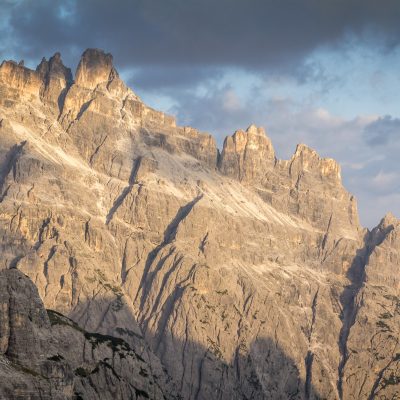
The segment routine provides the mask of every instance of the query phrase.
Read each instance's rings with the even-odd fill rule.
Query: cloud
[[[386,0],[385,5],[379,0],[357,0],[326,2],[314,0],[282,0],[278,2],[271,0],[170,0],[115,0],[112,5],[107,0],[68,0],[61,2],[50,0],[21,0],[13,2],[8,1],[9,29],[24,56],[30,58],[47,53],[49,49],[60,50],[68,56],[84,47],[104,47],[115,55],[122,67],[129,65],[144,66],[198,65],[221,66],[232,65],[253,69],[290,69],[300,65],[313,51],[324,46],[339,46],[342,41],[349,43],[354,40],[383,45],[386,50],[398,46],[400,38],[400,3],[396,0]],[[317,66],[312,65],[313,74],[321,74]],[[308,74],[302,66],[299,73],[304,77]]]
[[[323,156],[339,158],[340,161],[346,161],[354,163],[366,163],[365,158],[371,158],[371,150],[365,144],[363,138],[363,130],[375,117],[366,116],[347,119],[331,114],[328,110],[303,102],[291,97],[270,96],[270,93],[255,86],[246,94],[240,93],[238,88],[231,84],[217,85],[213,83],[209,84],[203,92],[198,94],[192,91],[182,92],[175,99],[175,104],[169,111],[175,115],[181,124],[194,126],[213,133],[221,145],[226,135],[232,134],[235,130],[245,128],[253,123],[264,127],[272,139],[280,158],[287,158],[291,156],[297,143],[305,143],[317,149]],[[355,154],[351,146],[367,149],[359,155]],[[351,159],[342,156],[351,154]]]
[[[388,188],[392,188],[395,184],[395,183],[399,181],[399,174],[396,172],[385,172],[381,170],[371,179],[371,181],[372,185],[376,188],[380,190],[387,190]]]
[[[400,119],[387,115],[388,116],[381,117],[375,121],[371,122],[370,124],[365,127],[365,138],[368,144],[372,146],[381,146],[396,142],[398,144],[400,144]]]
[[[215,86],[211,84],[204,88],[202,94],[197,94],[191,91],[181,93],[175,104],[169,111],[177,116],[179,123],[186,125],[194,126],[205,131],[209,131],[215,135],[219,143],[222,144],[223,138],[227,135],[233,133],[233,131],[242,127],[250,125],[256,116],[256,110],[251,110],[247,103],[242,102],[246,100],[241,98],[232,86],[228,84]]]
[[[133,69],[129,68],[120,72],[130,86],[136,89],[146,91],[154,91],[168,93],[175,91],[192,89],[201,83],[213,82],[218,79],[222,79],[223,72],[220,68],[206,67],[191,67],[185,66],[167,67],[160,65],[156,65]]]

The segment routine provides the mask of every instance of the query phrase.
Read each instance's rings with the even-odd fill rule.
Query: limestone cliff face
[[[44,57],[36,70],[42,80],[40,95],[45,103],[51,103],[52,107],[59,111],[61,109],[67,90],[72,83],[72,75],[71,70],[63,65],[60,53],[57,53],[47,61]]]
[[[299,217],[305,220],[318,229],[332,232],[332,230],[341,231],[340,235],[354,238],[354,232],[359,229],[359,223],[355,199],[344,189],[341,182],[340,167],[333,159],[321,159],[316,152],[305,145],[298,145],[295,152],[290,160],[277,160],[270,140],[263,129],[251,126],[245,131],[238,131],[231,137],[226,138],[219,163],[219,169],[223,174],[237,179],[254,190],[267,202],[280,211]]]
[[[226,138],[224,144],[221,156],[219,168],[223,174],[233,177],[242,181],[252,181],[259,180],[266,172],[274,167],[275,161],[275,156],[271,141],[266,135],[263,129],[252,125],[245,131],[239,130],[235,132],[233,136]]]
[[[400,264],[399,252],[400,246],[400,237],[399,233],[400,227],[400,222],[392,215],[388,213],[382,220],[378,226],[371,232],[373,250],[369,257],[366,269],[366,276],[369,283],[376,285],[380,285],[400,291],[400,272],[399,268]]]
[[[32,96],[35,97],[39,96],[40,90],[42,83],[40,76],[36,72],[24,67],[23,63],[18,64],[13,61],[3,61],[0,67],[0,79],[6,84],[6,88],[3,87],[3,89],[11,89],[17,94],[26,97]]]
[[[183,399],[307,399],[368,398],[378,393],[383,399],[398,396],[398,333],[400,329],[398,299],[397,220],[386,219],[375,231],[368,232],[359,226],[355,199],[342,187],[339,165],[333,160],[323,159],[313,150],[300,144],[290,160],[278,160],[263,129],[252,126],[227,138],[220,155],[213,136],[189,127],[177,126],[174,118],[147,107],[119,78],[110,56],[99,50],[88,50],[83,54],[73,81],[57,54],[33,71],[12,62],[4,62],[0,69],[0,230],[1,268],[16,268],[31,277],[46,308],[61,312],[87,331],[120,338],[141,355],[164,393],[169,393],[169,374]],[[386,345],[379,350],[380,338]]]
[[[83,54],[79,63],[76,73],[75,83],[80,86],[94,90],[99,84],[112,82],[114,78],[119,77],[113,65],[113,58],[111,54],[105,54],[103,51],[95,49],[88,49]]]
[[[400,223],[393,215],[388,214],[382,220],[378,226],[366,235],[366,246],[360,253],[352,268],[352,278],[353,284],[343,293],[353,299],[353,303],[344,317],[344,332],[347,339],[342,366],[341,392],[344,398],[352,398],[356,387],[360,398],[375,398],[394,399],[399,396],[400,378],[400,349],[399,334],[400,312],[399,259],[398,255],[399,243],[398,231]],[[359,367],[360,363],[370,366],[366,370]],[[362,387],[358,382],[363,382]]]
[[[153,375],[151,367],[142,357],[124,341],[115,337],[86,332],[71,320],[52,310],[46,311],[34,285],[24,274],[14,269],[0,271],[0,379],[0,397],[8,400],[25,398],[34,399],[120,399],[156,399],[177,398],[171,393],[162,391],[158,381],[158,377]]]

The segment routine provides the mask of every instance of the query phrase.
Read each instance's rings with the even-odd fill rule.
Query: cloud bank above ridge
[[[297,142],[304,142],[315,148],[324,156],[334,157],[342,163],[345,185],[359,199],[362,223],[372,227],[389,209],[400,217],[400,167],[396,161],[400,139],[399,106],[400,68],[400,3],[396,0],[359,0],[322,2],[315,0],[217,0],[174,0],[167,2],[160,0],[107,1],[103,0],[68,0],[61,2],[46,0],[3,0],[0,32],[4,40],[0,47],[2,58],[24,58],[29,66],[35,66],[41,57],[60,51],[66,64],[74,66],[83,50],[88,47],[99,47],[111,52],[122,75],[142,98],[152,106],[174,113],[179,121],[215,133],[220,143],[224,136],[253,123],[266,126],[280,157],[288,157]]]

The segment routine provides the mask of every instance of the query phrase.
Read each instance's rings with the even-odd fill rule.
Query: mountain
[[[212,136],[190,127],[177,126],[174,118],[149,107],[120,79],[110,55],[96,49],[85,50],[73,77],[58,53],[42,61],[35,71],[9,60],[0,66],[0,230],[1,268],[21,271],[4,271],[0,277],[3,286],[17,288],[19,278],[27,289],[18,294],[21,307],[10,307],[12,294],[2,296],[0,323],[1,334],[0,375],[9,376],[10,363],[28,383],[33,381],[26,368],[36,372],[34,398],[49,398],[53,390],[63,391],[59,398],[93,398],[93,392],[74,389],[88,384],[76,370],[90,374],[105,357],[117,376],[107,366],[94,380],[117,399],[166,396],[188,399],[400,399],[400,233],[400,222],[388,214],[372,232],[360,226],[355,198],[342,187],[340,167],[333,159],[324,159],[304,144],[298,145],[290,160],[277,160],[270,140],[263,129],[253,125],[226,138],[221,152]],[[80,354],[68,356],[69,336],[75,328],[79,346],[89,347],[87,335],[111,338],[132,351],[132,357],[124,364],[104,347],[88,361]],[[52,347],[43,356],[39,346],[31,357],[22,344],[29,325],[39,323],[38,336],[55,338]],[[40,371],[56,368],[40,359],[60,354],[68,374],[60,378]],[[46,309],[63,325],[52,327],[28,278],[34,283]],[[19,313],[30,315],[31,298],[41,320],[17,322]],[[9,352],[12,329],[20,339]],[[140,367],[152,372],[140,382]],[[155,395],[148,392],[151,383],[160,389]],[[2,393],[9,386],[0,383]]]
[[[0,362],[0,395],[2,399],[99,399],[125,398],[130,399],[179,399],[172,392],[164,391],[167,382],[162,380],[166,376],[161,374],[161,380],[148,362],[122,339],[85,331],[71,320],[52,310],[46,311],[34,285],[24,274],[15,269],[0,270],[1,300],[2,308],[0,316],[2,337]]]

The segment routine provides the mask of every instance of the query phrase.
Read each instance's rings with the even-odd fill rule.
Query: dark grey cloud
[[[400,142],[400,119],[387,115],[388,116],[381,117],[375,121],[366,126],[364,132],[366,140],[369,145],[374,146],[386,145],[391,142]]]
[[[179,122],[215,133],[220,144],[225,136],[252,123],[265,126],[281,158],[289,158],[297,142],[303,142],[317,149],[322,155],[337,158],[343,165],[343,175],[346,186],[359,197],[363,224],[373,226],[389,209],[400,216],[400,169],[398,161],[400,120],[390,116],[338,117],[318,107],[320,96],[336,87],[335,96],[345,99],[351,95],[340,90],[346,70],[319,64],[315,55],[336,52],[344,59],[353,57],[362,48],[372,49],[374,59],[388,60],[400,50],[400,0],[105,0],[0,0],[0,58],[24,58],[29,66],[34,66],[42,58],[60,50],[65,63],[74,69],[84,48],[97,47],[112,53],[118,70],[140,96],[162,104],[177,116]],[[396,83],[383,62],[370,84],[385,92],[392,87],[396,94]],[[255,77],[256,85],[250,94],[234,81],[245,75]],[[292,92],[273,92],[268,86],[272,81],[285,83],[295,81]],[[309,101],[296,93],[296,85],[303,87],[312,87],[315,98]],[[369,82],[354,83],[356,102],[360,97],[359,89]],[[395,112],[380,110],[382,114]],[[392,58],[391,65],[399,59]],[[384,79],[392,79],[389,85]]]
[[[253,103],[240,98],[229,83],[215,88],[211,83],[207,88],[204,94],[200,95],[196,95],[189,91],[181,93],[179,100],[175,106],[169,111],[176,115],[179,121],[183,124],[197,127],[202,130],[214,133],[220,146],[226,136],[232,134],[237,128],[245,128],[252,123],[256,123],[261,122],[257,115],[260,107],[253,107]]]
[[[345,39],[354,38],[367,42],[378,41],[389,49],[398,45],[400,38],[400,2],[396,0],[385,0],[384,4],[378,0],[337,0],[331,1],[309,0],[172,0],[68,0],[64,1],[46,0],[17,0],[13,2],[9,0],[4,2],[9,13],[8,28],[22,56],[31,59],[60,49],[67,60],[86,47],[100,47],[112,52],[121,67],[133,66],[145,68],[152,65],[163,66],[225,66],[230,65],[253,69],[278,68],[282,71],[299,65],[309,53],[322,46],[339,46]]]
[[[176,91],[192,89],[201,83],[208,84],[221,78],[225,74],[220,68],[206,67],[201,67],[177,66],[173,67],[169,66],[165,67],[157,65],[153,65],[142,68],[124,71],[124,73],[127,77],[127,83],[136,89],[143,90],[150,92],[154,91],[166,93],[168,94],[172,92],[176,95]]]

